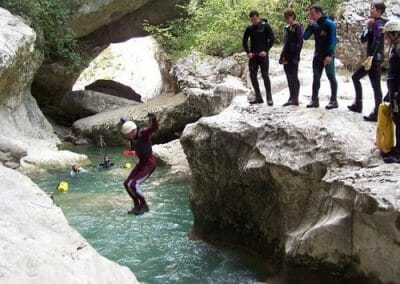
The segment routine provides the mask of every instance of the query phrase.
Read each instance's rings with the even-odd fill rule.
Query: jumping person
[[[287,24],[288,24],[285,28],[285,33],[284,46],[280,58],[279,63],[283,64],[287,79],[290,93],[289,101],[282,105],[287,106],[292,105],[299,106],[299,100],[300,82],[298,76],[298,70],[301,50],[303,45],[303,34],[304,30],[302,25],[296,21],[296,15],[294,11],[290,9],[286,9],[284,12],[284,18]]]
[[[366,23],[367,27],[361,38],[361,42],[367,42],[367,60],[355,72],[352,77],[356,94],[355,101],[352,105],[348,106],[349,110],[355,112],[362,113],[362,86],[359,80],[367,75],[368,75],[374,92],[375,106],[372,112],[368,116],[364,116],[365,121],[377,121],[378,108],[382,101],[381,78],[381,74],[382,72],[381,67],[384,60],[384,36],[382,31],[385,21],[381,18],[385,11],[385,3],[375,3],[371,5],[370,12],[370,17]]]
[[[396,145],[394,149],[384,159],[385,162],[390,163],[397,162],[395,163],[400,163],[400,20],[391,20],[386,23],[383,30],[386,38],[391,46],[390,49],[389,69],[388,72],[387,83],[392,112],[392,118],[395,125],[396,139]]]
[[[306,106],[309,108],[315,108],[319,107],[319,97],[318,97],[320,86],[320,80],[324,69],[329,80],[331,88],[331,96],[328,104],[325,108],[329,110],[334,108],[338,108],[337,95],[338,84],[336,79],[335,70],[335,62],[336,36],[336,25],[328,16],[323,13],[322,7],[315,5],[309,6],[309,15],[310,17],[308,26],[304,33],[304,39],[307,40],[314,34],[315,42],[315,51],[313,61],[313,81],[311,102]]]
[[[249,64],[250,78],[257,98],[249,104],[258,104],[263,103],[260,88],[257,77],[259,67],[261,68],[261,72],[265,87],[267,103],[270,107],[273,105],[271,86],[269,75],[269,57],[268,53],[275,41],[275,36],[270,26],[266,20],[261,19],[257,11],[254,10],[249,13],[249,17],[252,24],[247,27],[244,33],[243,40],[243,47],[249,60]],[[250,49],[248,46],[248,41],[250,37]]]
[[[135,150],[137,156],[139,161],[124,182],[124,186],[129,195],[133,199],[134,207],[127,212],[130,214],[140,215],[150,210],[141,189],[141,184],[156,170],[156,159],[152,153],[152,147],[151,136],[158,128],[158,123],[156,115],[152,113],[148,114],[150,124],[147,128],[139,129],[133,121],[128,121],[121,119],[123,123],[121,130],[122,134],[129,140],[131,150]]]

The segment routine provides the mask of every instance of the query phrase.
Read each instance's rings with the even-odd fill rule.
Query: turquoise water
[[[200,241],[190,241],[187,236],[193,222],[188,200],[190,180],[170,173],[165,169],[159,167],[150,179],[143,184],[143,190],[150,206],[150,212],[142,216],[127,215],[127,211],[132,205],[129,197],[124,190],[122,183],[130,171],[121,167],[126,161],[135,162],[134,158],[125,158],[122,154],[123,148],[113,148],[106,151],[93,147],[77,147],[73,151],[87,154],[94,165],[102,161],[103,155],[107,153],[116,165],[110,169],[101,169],[91,166],[84,167],[89,171],[74,178],[68,177],[69,171],[45,173],[32,179],[46,192],[53,195],[55,201],[62,209],[71,226],[78,230],[99,253],[106,257],[130,268],[141,283],[245,283],[266,282],[265,263],[252,256],[235,252],[225,248],[218,248]],[[66,178],[70,187],[68,193],[58,193],[56,189],[58,182]]]

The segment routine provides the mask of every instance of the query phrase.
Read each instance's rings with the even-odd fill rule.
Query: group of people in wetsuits
[[[331,94],[328,104],[324,107],[328,110],[338,108],[337,94],[338,90],[338,84],[335,73],[335,52],[337,40],[336,31],[336,25],[333,20],[324,13],[322,7],[318,5],[313,5],[309,7],[309,15],[308,25],[305,30],[300,22],[296,21],[296,13],[290,9],[286,9],[283,14],[286,23],[284,45],[278,62],[282,64],[287,78],[290,95],[288,101],[282,106],[299,105],[300,82],[298,76],[300,56],[304,41],[314,36],[315,44],[315,50],[312,64],[313,78],[311,101],[307,104],[307,108],[319,108],[319,93],[321,77],[324,69],[330,84]],[[386,21],[383,17],[386,7],[384,3],[372,3],[370,9],[370,16],[366,23],[366,27],[361,39],[362,43],[367,43],[367,57],[363,64],[355,71],[352,77],[356,94],[354,103],[348,106],[349,111],[362,113],[362,88],[360,79],[368,75],[374,92],[375,105],[372,111],[368,116],[364,116],[364,120],[376,122],[378,115],[378,109],[382,101],[381,79],[382,67],[385,58],[384,49],[385,36],[390,46],[390,55],[388,77],[387,81],[388,91],[385,101],[390,102],[392,107],[392,117],[396,130],[396,145],[392,151],[384,154],[384,162],[400,162],[400,114],[399,110],[400,104],[400,56],[400,23],[398,19]],[[255,99],[250,104],[260,104],[264,102],[261,93],[257,77],[260,68],[265,87],[267,104],[272,107],[273,103],[271,88],[271,83],[269,77],[269,52],[275,41],[275,37],[271,27],[266,20],[262,19],[257,11],[253,10],[249,15],[251,23],[245,30],[243,38],[243,48],[249,60],[249,67],[250,77],[255,93]],[[250,48],[248,44],[250,38]]]
[[[288,9],[283,13],[286,23],[284,44],[279,61],[282,64],[287,77],[290,93],[289,99],[283,106],[299,105],[300,82],[298,76],[298,70],[303,40],[308,40],[314,34],[315,46],[315,51],[312,64],[313,70],[313,81],[311,102],[306,107],[315,108],[319,107],[319,98],[320,80],[324,69],[329,80],[331,88],[331,95],[326,110],[338,108],[337,94],[338,88],[335,72],[336,24],[325,14],[319,5],[314,5],[309,8],[310,18],[306,30],[296,19],[296,15],[293,10]],[[397,143],[393,150],[384,158],[393,159],[387,162],[400,162],[400,29],[400,21],[394,20],[387,22],[381,18],[385,11],[385,5],[380,3],[371,5],[371,14],[366,24],[366,29],[362,36],[362,41],[367,43],[367,49],[368,57],[364,65],[357,69],[352,77],[356,92],[356,97],[354,103],[348,107],[350,111],[362,112],[362,88],[359,80],[368,74],[375,94],[375,108],[369,116],[363,117],[368,121],[377,121],[378,105],[382,102],[381,79],[381,66],[384,59],[384,33],[391,46],[388,77],[387,81],[389,92],[386,99],[391,102],[393,114],[393,120],[396,126]],[[133,201],[133,208],[127,212],[138,216],[150,210],[141,189],[141,185],[156,169],[156,160],[152,153],[151,135],[158,129],[158,122],[155,113],[148,113],[149,126],[141,129],[132,121],[121,118],[121,132],[130,144],[130,148],[135,151],[139,160],[135,167],[124,182],[124,187]],[[243,38],[243,46],[249,60],[250,77],[257,98],[249,104],[258,104],[263,102],[257,77],[258,69],[260,68],[266,91],[267,104],[272,107],[273,103],[269,73],[269,58],[268,53],[274,43],[275,39],[272,29],[266,20],[262,20],[257,11],[251,11],[249,15],[252,24],[246,28]],[[248,43],[250,38],[250,48]]]

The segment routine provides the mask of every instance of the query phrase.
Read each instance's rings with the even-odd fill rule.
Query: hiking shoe
[[[317,101],[312,101],[305,107],[310,108],[318,108],[319,106],[319,102]]]
[[[373,122],[377,122],[377,113],[374,111],[367,116],[363,116],[363,117],[365,121]]]
[[[387,156],[383,158],[383,161],[386,163],[400,163],[400,156],[398,155],[394,155],[390,156]]]
[[[253,100],[255,101],[250,101],[249,103],[250,105],[261,104],[263,103],[263,100]]]
[[[362,106],[359,104],[353,104],[349,106],[348,105],[348,109],[353,112],[360,113],[362,112]]]
[[[272,98],[271,100],[267,100],[268,107],[269,106],[273,106],[273,103]]]
[[[328,110],[335,109],[333,108],[338,108],[338,103],[335,99],[334,101],[330,101],[326,107],[324,107]]]

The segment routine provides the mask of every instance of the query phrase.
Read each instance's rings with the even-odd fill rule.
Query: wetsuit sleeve
[[[271,27],[269,24],[266,24],[265,34],[267,42],[266,48],[266,52],[268,52],[272,47],[275,42],[275,36]]]
[[[303,26],[299,24],[296,28],[297,44],[297,54],[300,55],[301,50],[303,46],[303,38],[304,30]]]
[[[371,49],[372,50],[372,54],[368,54],[371,56],[375,56],[379,49],[379,46],[381,42],[383,36],[382,29],[384,25],[384,22],[380,20],[379,20],[375,22],[372,29],[373,35],[373,41]]]
[[[287,58],[288,42],[288,32],[287,28],[285,28],[284,37],[284,47],[283,45],[282,51],[280,56],[280,60],[284,60],[282,59]]]
[[[249,36],[250,38],[249,28],[246,28],[245,32],[244,33],[242,42],[243,48],[246,53],[249,53],[250,52],[248,44]]]
[[[328,38],[328,48],[327,55],[329,56],[333,56],[335,55],[336,43],[336,26],[334,22],[329,20],[328,22],[327,20]]]
[[[319,25],[315,22],[312,23],[312,24],[307,27],[303,35],[303,39],[306,40],[307,40],[314,34],[318,35],[320,34],[320,30]]]
[[[153,117],[151,121],[151,125],[145,128],[140,131],[140,135],[145,138],[147,138],[159,128],[158,122],[156,117]]]

